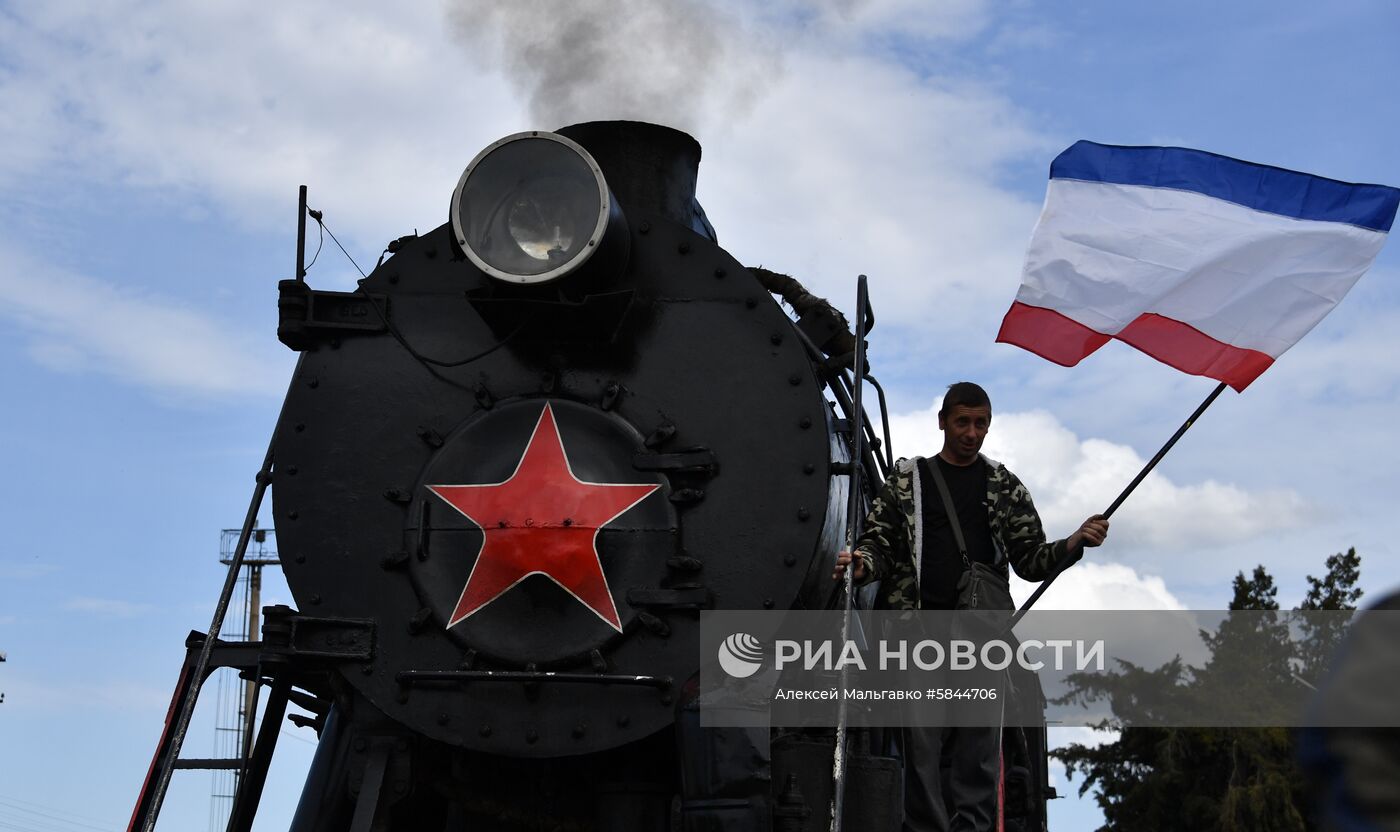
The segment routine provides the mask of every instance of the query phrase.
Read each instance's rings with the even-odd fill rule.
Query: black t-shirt
[[[991,534],[987,501],[987,463],[980,457],[970,466],[953,465],[938,457],[920,459],[921,498],[923,546],[920,579],[921,604],[923,609],[947,610],[955,608],[958,581],[965,570],[944,505],[928,466],[937,464],[947,484],[965,541],[969,560],[996,565],[996,552]]]

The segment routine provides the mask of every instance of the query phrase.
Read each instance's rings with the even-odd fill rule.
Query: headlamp
[[[623,217],[595,159],[576,142],[552,132],[533,131],[511,135],[488,146],[466,167],[454,191],[451,206],[451,224],[455,242],[477,267],[495,279],[518,284],[543,284],[578,271],[602,245],[605,238],[625,233]]]

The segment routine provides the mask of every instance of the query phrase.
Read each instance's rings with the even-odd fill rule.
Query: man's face
[[[991,406],[970,407],[963,405],[955,405],[946,413],[939,415],[939,427],[945,434],[943,450],[945,457],[954,462],[962,464],[970,464],[978,454],[988,431],[991,419]]]

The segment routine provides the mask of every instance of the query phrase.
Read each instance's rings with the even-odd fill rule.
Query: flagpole
[[[1108,519],[1154,468],[1203,413],[1219,396],[1228,385],[1222,381],[1194,411],[1102,514],[1104,519]],[[1071,551],[1055,564],[1048,578],[1044,580],[1027,601],[1015,614],[1007,627],[1008,630],[1015,626],[1044,593],[1059,575],[1069,567],[1079,557]]]

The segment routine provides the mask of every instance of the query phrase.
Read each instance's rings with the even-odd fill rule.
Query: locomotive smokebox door
[[[583,660],[634,625],[638,610],[624,602],[629,588],[658,586],[667,579],[667,560],[677,553],[678,523],[664,480],[656,472],[639,472],[631,465],[645,439],[617,416],[567,400],[523,400],[479,414],[451,436],[425,469],[405,534],[405,545],[416,551],[408,567],[420,598],[458,643],[490,658],[520,667]]]

